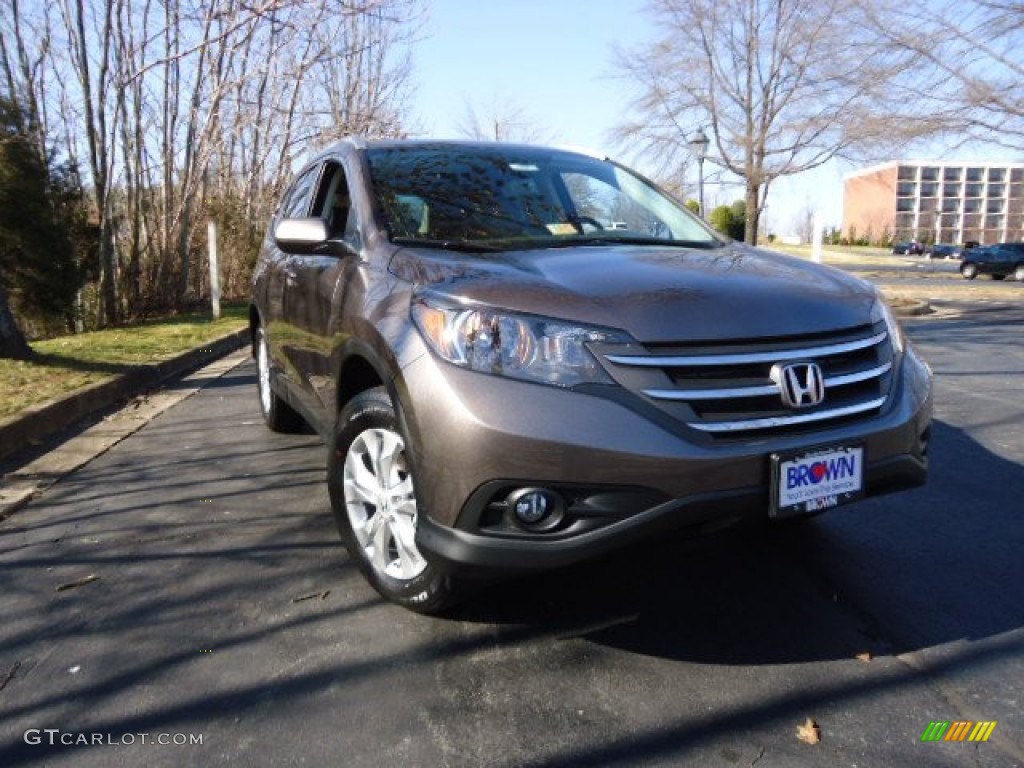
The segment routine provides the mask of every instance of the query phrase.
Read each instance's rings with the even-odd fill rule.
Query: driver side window
[[[314,167],[307,170],[297,178],[281,207],[280,218],[301,218],[307,215],[309,208],[309,201],[312,188],[317,177],[318,168]]]
[[[328,162],[324,168],[312,215],[322,217],[328,224],[329,238],[334,239],[342,239],[352,242],[356,236],[355,220],[349,188],[343,166],[336,162]]]

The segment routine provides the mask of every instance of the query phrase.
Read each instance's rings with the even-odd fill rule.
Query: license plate
[[[806,451],[796,454],[772,454],[772,502],[769,513],[773,517],[780,517],[817,512],[844,504],[863,496],[863,468],[864,452],[861,446],[840,446]]]

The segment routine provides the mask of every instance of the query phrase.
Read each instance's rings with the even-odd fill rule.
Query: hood
[[[393,256],[389,269],[396,276],[455,300],[622,330],[644,343],[662,343],[764,338],[827,332],[867,323],[876,292],[868,284],[844,272],[791,257],[731,243],[711,250],[639,245],[593,246],[472,254],[404,247]]]

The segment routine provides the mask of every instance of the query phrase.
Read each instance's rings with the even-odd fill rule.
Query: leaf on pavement
[[[818,744],[821,739],[821,735],[819,726],[812,718],[808,717],[805,723],[797,727],[797,738],[802,741],[809,744]]]

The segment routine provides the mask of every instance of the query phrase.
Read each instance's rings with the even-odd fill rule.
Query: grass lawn
[[[74,390],[122,372],[135,365],[160,362],[247,326],[247,304],[222,305],[222,317],[214,323],[207,313],[197,312],[125,327],[56,338],[32,343],[36,358],[30,362],[0,360],[0,419],[6,418],[31,405],[39,404]]]
[[[853,263],[874,265],[880,267],[905,264],[908,259],[923,259],[919,256],[893,255],[889,249],[874,247],[852,246],[837,246],[825,245],[822,249],[822,261],[826,263],[841,266]],[[770,249],[783,252],[808,259],[812,259],[813,249],[811,245],[786,245],[785,244],[761,244]]]

